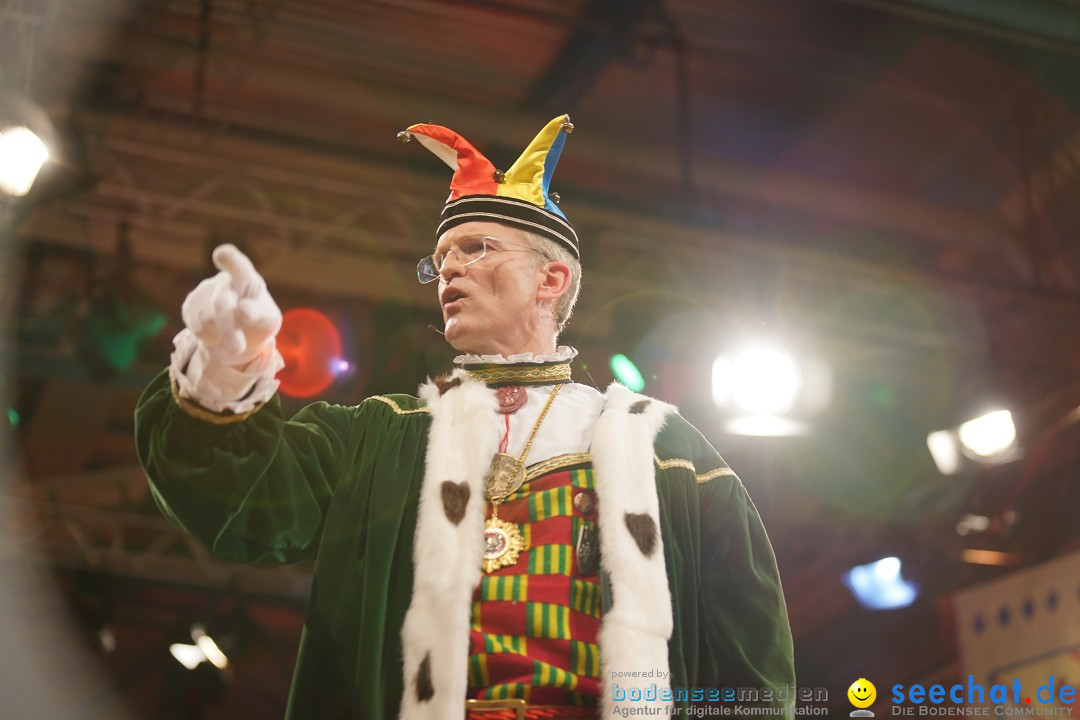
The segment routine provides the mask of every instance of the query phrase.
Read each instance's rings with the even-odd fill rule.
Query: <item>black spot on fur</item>
[[[433,381],[441,396],[442,395],[461,384],[461,378],[452,378],[448,375],[441,375]]]
[[[628,530],[642,552],[646,557],[650,557],[656,547],[657,535],[657,527],[653,518],[646,514],[639,514],[625,513],[625,522]]]
[[[441,486],[441,494],[445,513],[450,522],[456,526],[463,518],[470,496],[470,488],[465,482],[455,483],[451,481],[444,481]]]
[[[632,414],[640,414],[644,412],[647,407],[651,402],[648,400],[641,400],[636,402],[630,406],[629,411]]]
[[[425,702],[431,699],[434,694],[434,689],[431,676],[431,668],[430,651],[421,663],[418,670],[416,680],[416,687],[417,697],[419,702]]]

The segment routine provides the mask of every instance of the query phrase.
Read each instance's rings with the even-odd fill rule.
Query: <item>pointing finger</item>
[[[262,283],[262,279],[247,256],[232,244],[223,244],[213,250],[213,262],[218,269],[225,272],[229,275],[232,288],[242,297],[249,297],[253,295],[259,290]]]

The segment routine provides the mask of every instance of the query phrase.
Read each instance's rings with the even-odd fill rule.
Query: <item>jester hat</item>
[[[399,139],[407,142],[415,137],[418,141],[455,171],[450,186],[450,195],[441,214],[436,237],[454,227],[470,221],[493,221],[542,235],[562,245],[580,259],[578,239],[575,231],[556,202],[558,195],[549,192],[550,183],[566,137],[574,129],[567,114],[549,121],[506,173],[500,171],[470,143],[455,132],[445,127],[431,124],[415,124],[398,134]]]

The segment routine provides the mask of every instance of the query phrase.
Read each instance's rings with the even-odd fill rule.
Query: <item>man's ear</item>
[[[556,261],[551,261],[541,268],[542,278],[537,293],[537,299],[541,301],[550,301],[556,299],[569,290],[571,284],[572,274],[571,268],[567,263]]]

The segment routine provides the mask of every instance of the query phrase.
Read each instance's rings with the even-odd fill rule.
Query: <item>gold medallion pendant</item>
[[[498,515],[500,503],[522,486],[526,477],[525,462],[540,425],[562,385],[556,385],[550,394],[526,442],[522,454],[517,458],[500,451],[493,457],[485,483],[486,496],[492,507],[491,517],[485,521],[484,550],[482,564],[483,572],[487,573],[516,564],[525,548],[525,543],[519,527],[515,524],[500,519]]]
[[[488,499],[502,499],[516,491],[524,482],[526,475],[524,466],[517,458],[501,452],[493,456],[488,475],[484,480]]]
[[[482,568],[484,573],[489,573],[504,567],[515,564],[524,548],[524,541],[518,528],[515,524],[504,521],[494,515],[485,522],[485,542]]]

